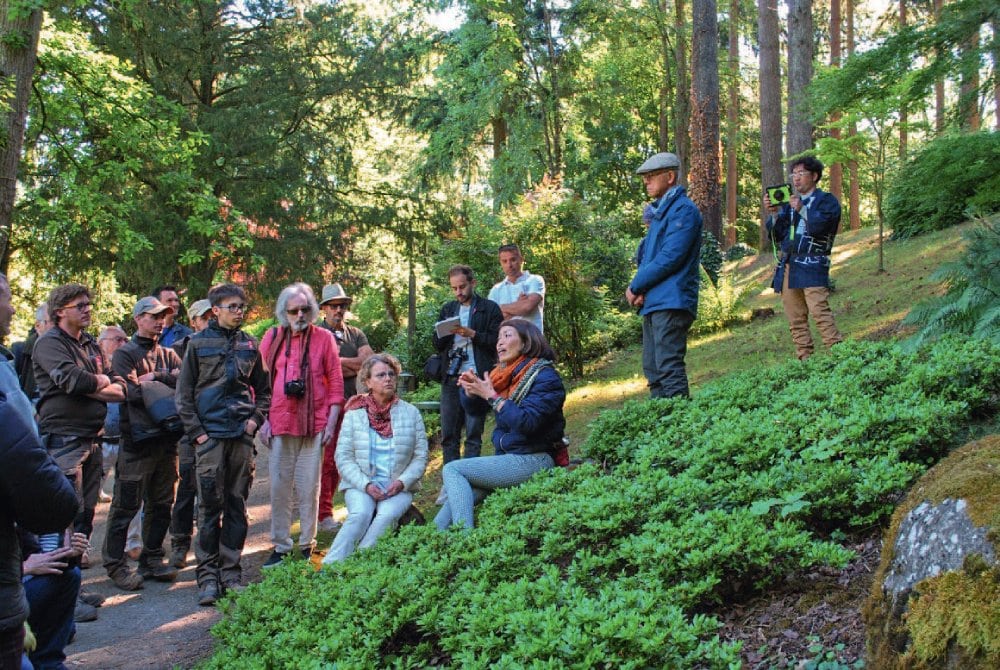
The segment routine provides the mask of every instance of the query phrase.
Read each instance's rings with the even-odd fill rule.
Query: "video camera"
[[[788,183],[787,183],[766,187],[766,192],[772,206],[780,206],[789,203],[792,186]]]

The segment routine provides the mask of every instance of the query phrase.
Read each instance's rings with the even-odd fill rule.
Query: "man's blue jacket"
[[[683,309],[696,316],[700,282],[699,271],[702,230],[702,216],[695,204],[687,197],[683,187],[676,186],[663,195],[656,204],[648,232],[640,247],[639,266],[629,288],[635,295],[644,295],[644,303],[639,311],[643,315],[668,309]]]
[[[788,287],[796,289],[815,287],[825,287],[829,285],[830,255],[841,217],[841,207],[837,198],[830,193],[815,189],[808,204],[805,225],[799,226],[803,219],[786,203],[776,215],[768,219],[766,226],[773,241],[780,246],[780,256],[772,284],[773,289],[780,293],[783,286],[783,276],[786,263],[790,268]]]

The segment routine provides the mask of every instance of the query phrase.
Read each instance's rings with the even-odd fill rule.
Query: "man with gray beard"
[[[294,549],[290,532],[293,487],[297,494],[301,528],[298,544],[301,558],[310,558],[315,543],[324,445],[332,440],[344,401],[344,382],[336,341],[328,330],[313,325],[320,311],[311,287],[301,282],[284,288],[277,301],[275,313],[279,325],[269,330],[262,339],[261,354],[271,385],[272,397],[269,417],[261,429],[261,437],[270,447],[271,538],[275,548],[263,567],[268,568],[279,564]]]

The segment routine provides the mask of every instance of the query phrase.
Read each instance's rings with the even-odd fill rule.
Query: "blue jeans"
[[[537,472],[555,466],[552,458],[547,452],[528,454],[511,454],[462,459],[448,464],[442,470],[444,487],[447,494],[447,499],[434,521],[439,530],[445,530],[452,525],[464,526],[465,531],[474,528],[474,505],[495,489],[509,487],[525,482]]]
[[[37,649],[28,656],[35,670],[65,670],[64,661],[66,657],[64,650],[75,630],[74,612],[80,589],[81,573],[79,567],[71,567],[56,575],[46,575],[34,576],[23,584],[30,607],[28,622],[37,639]]]
[[[643,316],[643,351],[642,360],[644,375],[646,376],[652,397],[667,398],[677,396],[688,397],[689,391],[684,358],[686,354],[687,336],[694,319],[693,315],[685,310],[669,309],[652,312]]]
[[[465,443],[464,458],[476,457],[480,455],[486,415],[476,416],[466,413],[462,408],[459,397],[459,388],[454,377],[449,377],[442,385],[440,404],[440,413],[442,432],[442,445],[443,459],[445,464],[463,457],[459,448],[463,427],[465,432]]]

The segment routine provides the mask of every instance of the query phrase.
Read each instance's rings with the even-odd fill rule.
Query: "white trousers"
[[[394,526],[411,505],[413,497],[411,493],[405,491],[382,501],[377,502],[364,491],[348,488],[345,492],[345,501],[348,512],[347,519],[334,539],[330,549],[322,561],[326,564],[345,559],[354,552],[356,546],[363,549],[373,546],[381,535]]]
[[[300,520],[299,547],[312,549],[316,537],[322,455],[321,434],[308,437],[298,437],[286,435],[275,436],[271,439],[269,462],[271,508],[271,540],[278,553],[289,553],[294,546],[291,536],[293,489],[295,494]]]

